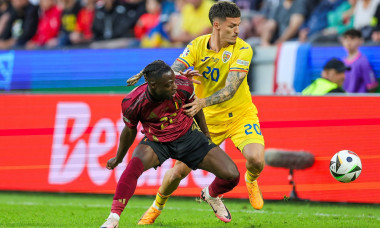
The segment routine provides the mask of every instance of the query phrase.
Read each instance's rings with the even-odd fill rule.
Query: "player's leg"
[[[170,169],[165,173],[162,184],[160,187],[152,206],[147,210],[139,220],[138,225],[142,225],[153,224],[157,218],[161,213],[168,199],[173,192],[178,188],[180,181],[188,175],[192,171],[187,165],[182,162],[177,160],[173,168]]]
[[[214,211],[215,215],[221,220],[225,222],[231,222],[231,215],[230,213],[222,201],[218,196],[225,193],[230,191],[238,184],[240,175],[238,170],[236,166],[232,160],[222,149],[218,147],[213,147],[207,154],[202,161],[197,167],[212,173],[216,176],[213,182],[209,186],[204,188],[201,192],[201,198],[205,201],[211,206]]]
[[[199,162],[198,168],[213,173],[216,177],[212,183],[209,188],[209,192],[212,197],[216,197],[227,192],[231,190],[238,184],[239,178],[239,172],[236,165],[228,155],[219,147],[213,147],[207,154],[204,158],[200,164]],[[226,185],[221,185],[222,181]]]
[[[191,170],[187,165],[182,162],[177,160],[173,168],[169,169],[165,174],[162,184],[159,189],[159,192],[167,196],[171,195],[178,187],[180,183],[180,181],[188,175],[191,171]]]
[[[123,172],[118,182],[111,209],[111,212],[107,220],[100,228],[118,227],[118,223],[120,216],[132,195],[133,195],[136,188],[138,179],[144,171],[152,167],[159,166],[160,162],[157,155],[149,145],[139,144],[136,148],[133,154],[132,158],[128,163],[127,167]]]
[[[250,202],[253,207],[258,210],[262,208],[264,203],[262,195],[260,189],[258,185],[257,179],[264,167],[265,162],[264,157],[264,139],[262,133],[260,129],[259,121],[256,115],[252,112],[247,112],[249,113],[243,116],[232,125],[234,127],[230,129],[231,138],[234,143],[242,153],[246,160],[246,167],[245,178],[247,189],[248,189]]]
[[[264,156],[264,145],[257,143],[251,143],[244,146],[243,150],[243,154],[246,159],[246,166],[247,170],[245,174],[245,178],[246,184],[249,194],[250,203],[255,209],[259,210],[264,206],[264,202],[261,191],[258,185],[257,179],[262,171],[264,167],[265,163]]]
[[[179,184],[181,180],[187,176],[191,171],[189,167],[181,161],[177,160],[173,168],[170,169],[165,173],[163,181],[156,195],[155,201],[154,201],[152,206],[147,210],[139,220],[138,224],[141,225],[153,224],[158,216],[159,216],[171,194],[177,189]],[[219,131],[212,136],[212,141],[217,140],[217,145],[223,142],[224,138],[225,128],[219,126],[214,129]],[[199,143],[194,140],[197,145]]]

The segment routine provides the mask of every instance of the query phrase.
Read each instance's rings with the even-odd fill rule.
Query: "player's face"
[[[331,70],[325,70],[326,72],[327,78],[331,81],[339,85],[339,86],[343,86],[343,84],[345,77],[345,72],[339,72],[333,69],[329,69]]]
[[[344,47],[349,53],[354,52],[357,50],[362,43],[364,41],[360,38],[344,37],[342,40],[342,44]]]
[[[220,27],[220,34],[222,43],[226,42],[227,43],[231,45],[235,44],[239,33],[239,26],[241,22],[241,19],[239,18],[233,18],[227,17],[226,20],[222,21]]]
[[[175,75],[173,71],[172,70],[165,73],[163,74],[161,78],[158,79],[153,87],[154,94],[153,94],[156,98],[160,100],[171,99],[174,97],[177,91],[177,86],[175,82]]]
[[[341,87],[342,87],[345,79],[345,72],[336,72],[335,70],[334,74],[335,72],[335,79],[337,84]]]

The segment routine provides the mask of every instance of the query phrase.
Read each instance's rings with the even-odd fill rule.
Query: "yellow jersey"
[[[218,52],[208,49],[208,43],[211,37],[211,33],[197,38],[188,44],[184,51],[177,59],[187,67],[193,66],[203,76],[194,78],[202,82],[200,85],[194,84],[196,97],[203,98],[210,96],[225,87],[225,82],[230,71],[239,71],[247,73],[252,59],[253,52],[251,46],[241,39],[237,38],[236,43],[223,48]],[[216,124],[229,122],[247,112],[253,112],[257,115],[257,110],[252,101],[251,95],[246,76],[244,80],[241,84],[232,98],[224,102],[204,108],[205,117],[208,124]]]
[[[203,0],[201,4],[198,8],[194,8],[193,4],[185,4],[182,9],[181,11],[182,23],[182,29],[192,35],[196,36],[200,34],[204,34],[204,31],[208,28],[212,29],[210,28],[212,27],[208,17],[210,8],[211,8],[214,3],[214,1],[208,0]]]

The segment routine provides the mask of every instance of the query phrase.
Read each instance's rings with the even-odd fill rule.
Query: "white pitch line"
[[[297,213],[277,211],[254,210],[234,210],[234,209],[230,212],[238,213],[242,213],[253,214],[257,213],[262,214],[295,214],[298,216],[309,216],[332,217],[349,217],[360,218],[375,219],[380,221],[380,217],[364,215],[346,215],[338,214],[316,213],[307,214],[303,213]],[[110,205],[100,204],[86,204],[64,203],[58,203],[60,204],[52,203],[43,203],[29,202],[23,201],[24,202],[9,201],[0,203],[0,204],[13,205],[37,206],[41,205],[42,206],[77,206],[81,207],[100,208],[110,208]],[[187,208],[169,207],[165,207],[165,210],[176,210],[174,211],[183,210],[192,210],[204,212],[205,211],[209,211],[211,210],[199,208],[190,208],[192,209]],[[146,209],[149,205],[146,206],[127,206],[126,210],[130,208],[133,209]]]

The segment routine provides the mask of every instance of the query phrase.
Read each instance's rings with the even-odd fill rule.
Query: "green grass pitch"
[[[232,214],[232,221],[226,224],[217,219],[207,203],[200,203],[194,198],[171,197],[168,202],[166,208],[154,224],[147,227],[251,227],[356,227],[380,227],[380,205],[350,204],[306,202],[278,201],[266,201],[263,210],[255,211],[250,205],[248,200],[223,199]],[[42,193],[0,192],[0,227],[100,227],[109,213],[113,195],[68,194]],[[137,227],[137,221],[154,200],[154,196],[133,196],[122,215],[119,227]]]

